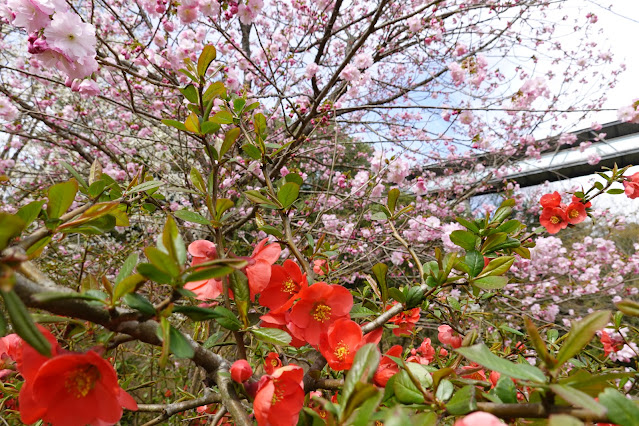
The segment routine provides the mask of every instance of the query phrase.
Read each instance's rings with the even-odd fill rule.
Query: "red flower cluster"
[[[639,198],[639,172],[629,177],[623,182],[625,194],[631,199]]]
[[[253,405],[255,417],[260,426],[276,426],[296,425],[304,402],[305,394],[303,387],[303,380],[304,372],[301,367],[294,365],[281,367],[274,371],[272,375],[263,376],[258,384],[258,388]]]
[[[570,224],[574,225],[584,221],[587,216],[587,210],[591,205],[590,201],[584,204],[582,200],[574,195],[572,198],[572,202],[567,206],[561,202],[561,195],[556,191],[551,194],[546,194],[541,197],[540,203],[543,208],[540,218],[541,225],[545,227],[549,233],[554,234],[565,228]]]
[[[19,406],[22,423],[30,424],[40,420],[55,426],[113,425],[119,421],[123,412],[123,407],[132,410],[137,410],[137,402],[119,386],[116,372],[111,364],[93,351],[82,353],[67,352],[60,348],[51,333],[41,327],[43,333],[52,346],[52,357],[44,357],[22,340],[11,349],[18,370],[25,380],[19,395]]]
[[[413,309],[401,312],[390,319],[389,322],[396,324],[398,327],[393,329],[394,336],[408,336],[414,328],[420,317],[421,309],[418,307]],[[389,305],[386,310],[390,309]]]
[[[450,345],[454,349],[461,347],[463,339],[461,335],[454,331],[450,326],[446,325],[442,325],[438,327],[438,338],[441,343]]]

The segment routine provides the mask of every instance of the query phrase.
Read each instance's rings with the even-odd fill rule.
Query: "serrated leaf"
[[[164,185],[164,183],[160,181],[150,180],[152,181],[147,181],[135,186],[127,191],[128,194],[131,194],[139,192],[147,191],[158,188]]]
[[[557,355],[558,368],[578,353],[592,340],[596,333],[607,325],[610,320],[611,311],[598,311],[592,313],[578,322],[572,325],[571,329],[564,341]]]
[[[282,330],[274,328],[259,328],[255,329],[250,329],[251,333],[258,339],[264,342],[282,346],[287,345],[291,342],[292,339],[290,334]]]
[[[249,144],[243,144],[241,148],[249,157],[255,160],[260,160],[262,156],[261,152],[258,148],[253,145]]]
[[[223,307],[219,306],[214,309],[214,311],[217,316],[215,319],[221,326],[229,330],[233,331],[237,331],[241,329],[242,325],[233,312]]]
[[[474,233],[478,233],[479,232],[479,228],[476,224],[461,217],[456,217],[456,221],[466,228]]]
[[[448,401],[452,397],[454,390],[454,386],[451,381],[444,379],[437,388],[436,394],[435,395],[438,400],[444,402]]]
[[[292,182],[297,184],[301,187],[303,184],[303,178],[297,173],[288,173],[284,178],[286,182]]]
[[[58,218],[67,211],[73,202],[78,189],[78,182],[73,178],[68,181],[56,184],[50,187],[48,191],[47,214],[49,218],[54,219]]]
[[[518,392],[516,387],[513,381],[510,377],[500,377],[493,391],[498,398],[504,403],[510,403],[514,404],[518,402],[517,397]]]
[[[225,212],[229,209],[235,206],[235,204],[232,200],[225,198],[221,198],[216,201],[215,211],[216,209],[216,219],[220,220],[220,219],[224,213]]]
[[[195,167],[191,167],[190,172],[190,179],[193,186],[201,192],[205,194],[207,193],[207,190],[206,185],[199,171]]]
[[[227,93],[226,88],[222,82],[218,81],[211,84],[205,91],[203,95],[204,101],[209,101],[215,98],[227,98]]]
[[[510,268],[514,262],[515,259],[514,256],[501,256],[491,260],[482,271],[480,275],[482,277],[486,275],[497,276],[505,274]]]
[[[180,269],[174,259],[166,253],[162,251],[155,247],[148,247],[144,249],[144,251],[147,258],[157,269],[168,274],[173,278],[177,277],[180,273]]]
[[[211,122],[219,124],[232,124],[233,122],[233,115],[228,111],[224,110],[216,112],[212,117],[208,118]]]
[[[299,185],[293,182],[287,182],[280,188],[277,194],[277,198],[285,209],[289,207],[294,203],[297,198],[299,194]]]
[[[471,282],[474,286],[485,290],[500,289],[504,287],[508,284],[508,278],[504,276],[487,276],[482,278],[476,279]]]
[[[527,380],[542,383],[546,382],[546,378],[543,372],[539,369],[528,364],[516,364],[501,358],[491,352],[490,349],[483,344],[477,344],[469,347],[462,347],[454,350],[469,360],[487,368],[501,373],[516,379]]]
[[[37,218],[40,213],[45,202],[45,200],[41,200],[37,201],[34,201],[22,207],[16,212],[15,216],[19,217],[23,220],[25,229]]]
[[[172,282],[172,277],[168,274],[162,271],[152,264],[150,263],[142,263],[137,266],[137,271],[143,276],[152,281],[162,284],[168,284]]]
[[[184,336],[181,332],[171,325],[169,329],[169,346],[170,350],[176,357],[180,358],[184,358],[191,359],[194,355],[194,350],[188,340]]]
[[[469,269],[469,274],[472,278],[476,276],[484,269],[484,256],[476,250],[467,251],[465,258],[465,262]]]

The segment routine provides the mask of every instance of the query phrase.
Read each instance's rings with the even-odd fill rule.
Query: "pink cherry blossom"
[[[464,418],[457,420],[454,424],[454,426],[503,426],[504,424],[499,418],[489,413],[483,412],[478,411],[464,417]]]
[[[72,60],[77,60],[81,58],[95,56],[95,48],[96,44],[95,29],[91,24],[83,23],[78,15],[71,12],[54,14],[51,24],[44,31],[47,42],[52,48],[57,49],[62,53]]]

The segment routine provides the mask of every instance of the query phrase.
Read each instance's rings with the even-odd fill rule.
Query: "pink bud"
[[[253,371],[249,363],[246,360],[242,359],[241,360],[235,361],[232,365],[230,369],[231,376],[232,380],[238,383],[242,383],[248,380],[252,375]]]

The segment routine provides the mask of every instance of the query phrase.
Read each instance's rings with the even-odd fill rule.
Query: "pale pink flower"
[[[305,77],[307,78],[311,78],[316,75],[319,69],[319,66],[315,63],[310,63],[306,66],[305,73]]]
[[[489,413],[483,412],[478,411],[464,417],[465,418],[460,419],[455,422],[454,426],[502,426],[504,425],[499,418]]]
[[[410,18],[407,20],[409,31],[415,33],[422,29],[424,24],[422,19],[418,16],[414,16]]]
[[[351,82],[358,79],[359,78],[361,73],[360,72],[356,67],[351,64],[349,64],[341,71],[340,76],[343,80]]]
[[[373,58],[370,54],[364,53],[363,53],[356,55],[353,59],[353,63],[357,68],[361,70],[370,67],[373,63]]]
[[[29,32],[37,31],[49,24],[50,20],[50,16],[54,11],[53,5],[50,2],[33,0],[8,0],[7,4],[8,8],[12,11],[15,16],[12,22],[14,26],[24,28]]]
[[[198,300],[208,300],[217,298],[222,292],[223,288],[221,280],[211,279],[186,283],[184,288],[195,293]],[[209,261],[217,259],[217,251],[214,243],[206,240],[197,240],[189,244],[188,251],[193,257],[191,264],[192,267]]]
[[[2,96],[0,99],[0,118],[7,121],[11,121],[15,120],[18,116],[19,112],[17,108],[16,108],[8,98]]]
[[[95,48],[96,44],[95,29],[91,24],[83,23],[77,14],[69,12],[70,13],[56,13],[53,18],[50,25],[44,30],[44,34],[47,40],[48,45],[55,49],[57,49],[72,60],[78,60],[82,58],[95,56]]]
[[[86,97],[92,96],[96,96],[100,94],[100,88],[94,80],[87,79],[81,82],[78,87],[78,92],[82,95]]]
[[[182,24],[188,24],[194,22],[198,17],[198,10],[199,6],[196,2],[195,6],[187,7],[183,4],[179,5],[177,9],[177,14]]]
[[[241,23],[245,25],[249,25],[254,21],[257,16],[257,15],[252,9],[247,6],[241,3],[238,7],[238,12],[237,14]]]
[[[443,344],[447,344],[454,348],[459,348],[462,343],[462,336],[455,332],[450,326],[446,325],[442,325],[438,327],[438,340]]]
[[[461,66],[457,63],[456,62],[452,62],[448,64],[448,69],[450,70],[452,79],[453,79],[453,83],[457,86],[461,85],[464,82],[465,78],[465,72]]]
[[[206,17],[216,18],[219,17],[221,8],[219,2],[215,0],[199,0],[199,9],[201,14]]]

